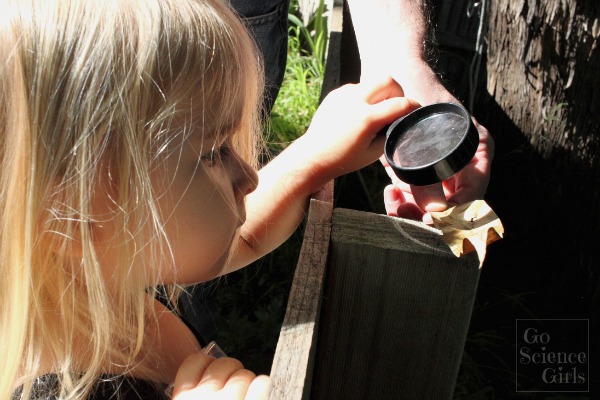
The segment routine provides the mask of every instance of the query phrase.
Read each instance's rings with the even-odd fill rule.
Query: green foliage
[[[291,25],[290,30],[291,45],[295,46],[300,42],[302,46],[299,53],[308,57],[308,61],[307,66],[313,76],[318,77],[322,77],[324,72],[324,65],[326,53],[327,39],[328,30],[327,25],[327,19],[324,14],[325,9],[324,0],[321,0],[319,5],[314,15],[310,19],[306,25],[293,13],[289,14],[288,19]]]
[[[325,57],[327,42],[327,19],[324,15],[324,2],[321,0],[319,7],[306,26],[298,16],[297,2],[292,2],[288,18],[289,24],[288,54],[285,77],[276,103],[273,109],[267,136],[267,141],[271,150],[277,152],[306,131],[318,106],[324,72]]]
[[[558,104],[551,107],[544,118],[545,123],[550,123],[559,118],[559,115],[563,107],[567,106],[569,104],[565,102],[562,102]]]

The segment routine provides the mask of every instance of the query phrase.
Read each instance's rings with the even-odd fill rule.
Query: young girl
[[[209,393],[227,398],[257,398],[265,396],[268,381],[243,369],[237,360],[205,356],[192,332],[170,311],[158,302],[152,288],[166,284],[174,298],[183,285],[205,281],[242,267],[280,245],[302,220],[310,194],[336,176],[356,170],[376,160],[382,154],[383,138],[376,134],[385,125],[416,107],[391,80],[370,86],[346,86],[327,97],[309,130],[257,174],[254,168],[260,135],[258,103],[262,92],[261,67],[245,29],[222,0],[1,0],[0,31],[0,271],[0,398],[162,398],[166,386],[174,383],[175,398],[198,398]]]

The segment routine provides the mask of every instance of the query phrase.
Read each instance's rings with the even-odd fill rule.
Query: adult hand
[[[263,375],[257,376],[249,370],[244,369],[243,365],[238,360],[226,357],[217,359],[202,353],[197,353],[188,357],[182,364],[176,376],[172,399],[177,400],[190,400],[194,399],[213,400],[259,400],[268,398],[269,378]]]
[[[380,0],[369,2],[357,0],[348,0],[361,57],[361,82],[376,79],[380,76],[390,75],[402,85],[407,96],[414,99],[423,105],[441,102],[459,102],[446,89],[428,64],[423,44],[427,43],[428,25],[426,2],[409,0]],[[493,141],[487,129],[476,124],[480,137],[479,147],[474,159],[458,174],[441,184],[425,187],[412,187],[398,180],[389,167],[387,169],[394,185],[386,188],[384,192],[386,211],[390,215],[430,221],[429,211],[440,211],[446,209],[449,203],[463,203],[483,197],[488,184],[490,173],[490,166],[494,151]]]
[[[462,204],[474,200],[483,198],[489,182],[492,160],[494,152],[494,142],[488,130],[473,120],[479,133],[479,144],[475,156],[459,173],[439,184],[424,186],[415,186],[406,184],[398,179],[383,156],[381,160],[388,174],[392,180],[392,185],[387,186],[384,190],[384,201],[387,214],[391,216],[420,220],[430,224],[431,220],[430,211],[442,211],[454,204]]]

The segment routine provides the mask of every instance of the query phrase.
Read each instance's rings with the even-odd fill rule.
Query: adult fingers
[[[402,204],[398,207],[396,211],[397,217],[407,219],[418,221],[422,221],[425,222],[424,217],[429,213],[424,213],[418,206],[413,203],[409,202]]]
[[[416,204],[410,192],[403,192],[398,186],[392,185],[388,185],[384,190],[384,203],[387,215],[414,220],[421,220],[424,213]]]
[[[448,203],[457,204],[463,204],[475,200],[484,198],[485,193],[489,179],[483,176],[480,176],[469,174],[468,177],[457,177],[454,191],[452,195],[448,197]]]
[[[468,165],[454,177],[454,189],[448,199],[449,201],[457,204],[461,204],[478,199],[482,199],[484,197],[489,181],[491,173],[491,164],[494,154],[495,145],[492,137],[486,128],[474,121],[479,132],[480,140],[478,148],[475,155]]]
[[[436,184],[421,186],[411,186],[411,190],[415,199],[416,203],[421,209],[429,212],[446,210],[448,206],[445,194],[441,183],[436,183]]]
[[[398,179],[384,156],[380,159],[393,183],[384,189],[384,204],[388,215],[417,220],[421,220],[423,216],[427,212],[445,210],[448,206],[445,193],[442,184],[437,184],[425,186],[418,186],[410,185]]]
[[[394,216],[398,216],[397,211],[400,206],[406,202],[405,198],[401,190],[399,190],[395,185],[389,185],[384,188],[383,198],[384,196],[384,203],[387,215]]]

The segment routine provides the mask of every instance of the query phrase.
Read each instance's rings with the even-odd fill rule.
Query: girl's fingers
[[[360,85],[366,89],[364,98],[367,103],[374,104],[393,97],[404,97],[404,92],[401,86],[389,76],[376,81],[363,81]]]
[[[267,398],[269,393],[270,383],[270,377],[262,375],[255,378],[251,383],[246,394],[245,400],[262,400]]]
[[[235,359],[226,357],[218,359],[198,353],[187,358],[179,369],[174,386],[173,399],[178,400],[201,398],[210,399],[236,400],[253,399],[265,399],[268,392],[269,378],[263,376],[258,378],[251,371],[244,369],[242,363]]]
[[[187,357],[179,368],[175,380],[174,385],[173,398],[180,392],[194,388],[197,386],[201,378],[204,374],[208,367],[215,359],[202,353],[198,352]]]
[[[205,399],[242,400],[262,400],[267,398],[269,387],[269,378],[265,376],[256,377],[251,371],[244,369],[242,364],[238,360],[230,358],[222,358],[218,359],[199,353],[187,358],[181,366],[176,378],[173,399],[182,400],[201,398]]]
[[[391,98],[385,99],[377,103],[369,105],[369,118],[367,121],[378,125],[377,128],[381,128],[387,124],[390,124],[400,117],[403,116],[420,107],[419,103],[411,99],[403,97],[393,97]]]
[[[214,390],[219,390],[223,388],[228,380],[237,372],[244,369],[242,363],[234,358],[221,358],[214,361],[207,367],[199,383],[199,384],[206,388]]]
[[[247,398],[247,393],[250,386],[253,381],[256,377],[255,374],[248,370],[243,369],[239,369],[232,374],[227,381],[224,386],[219,393],[220,398],[225,399],[243,399]]]

